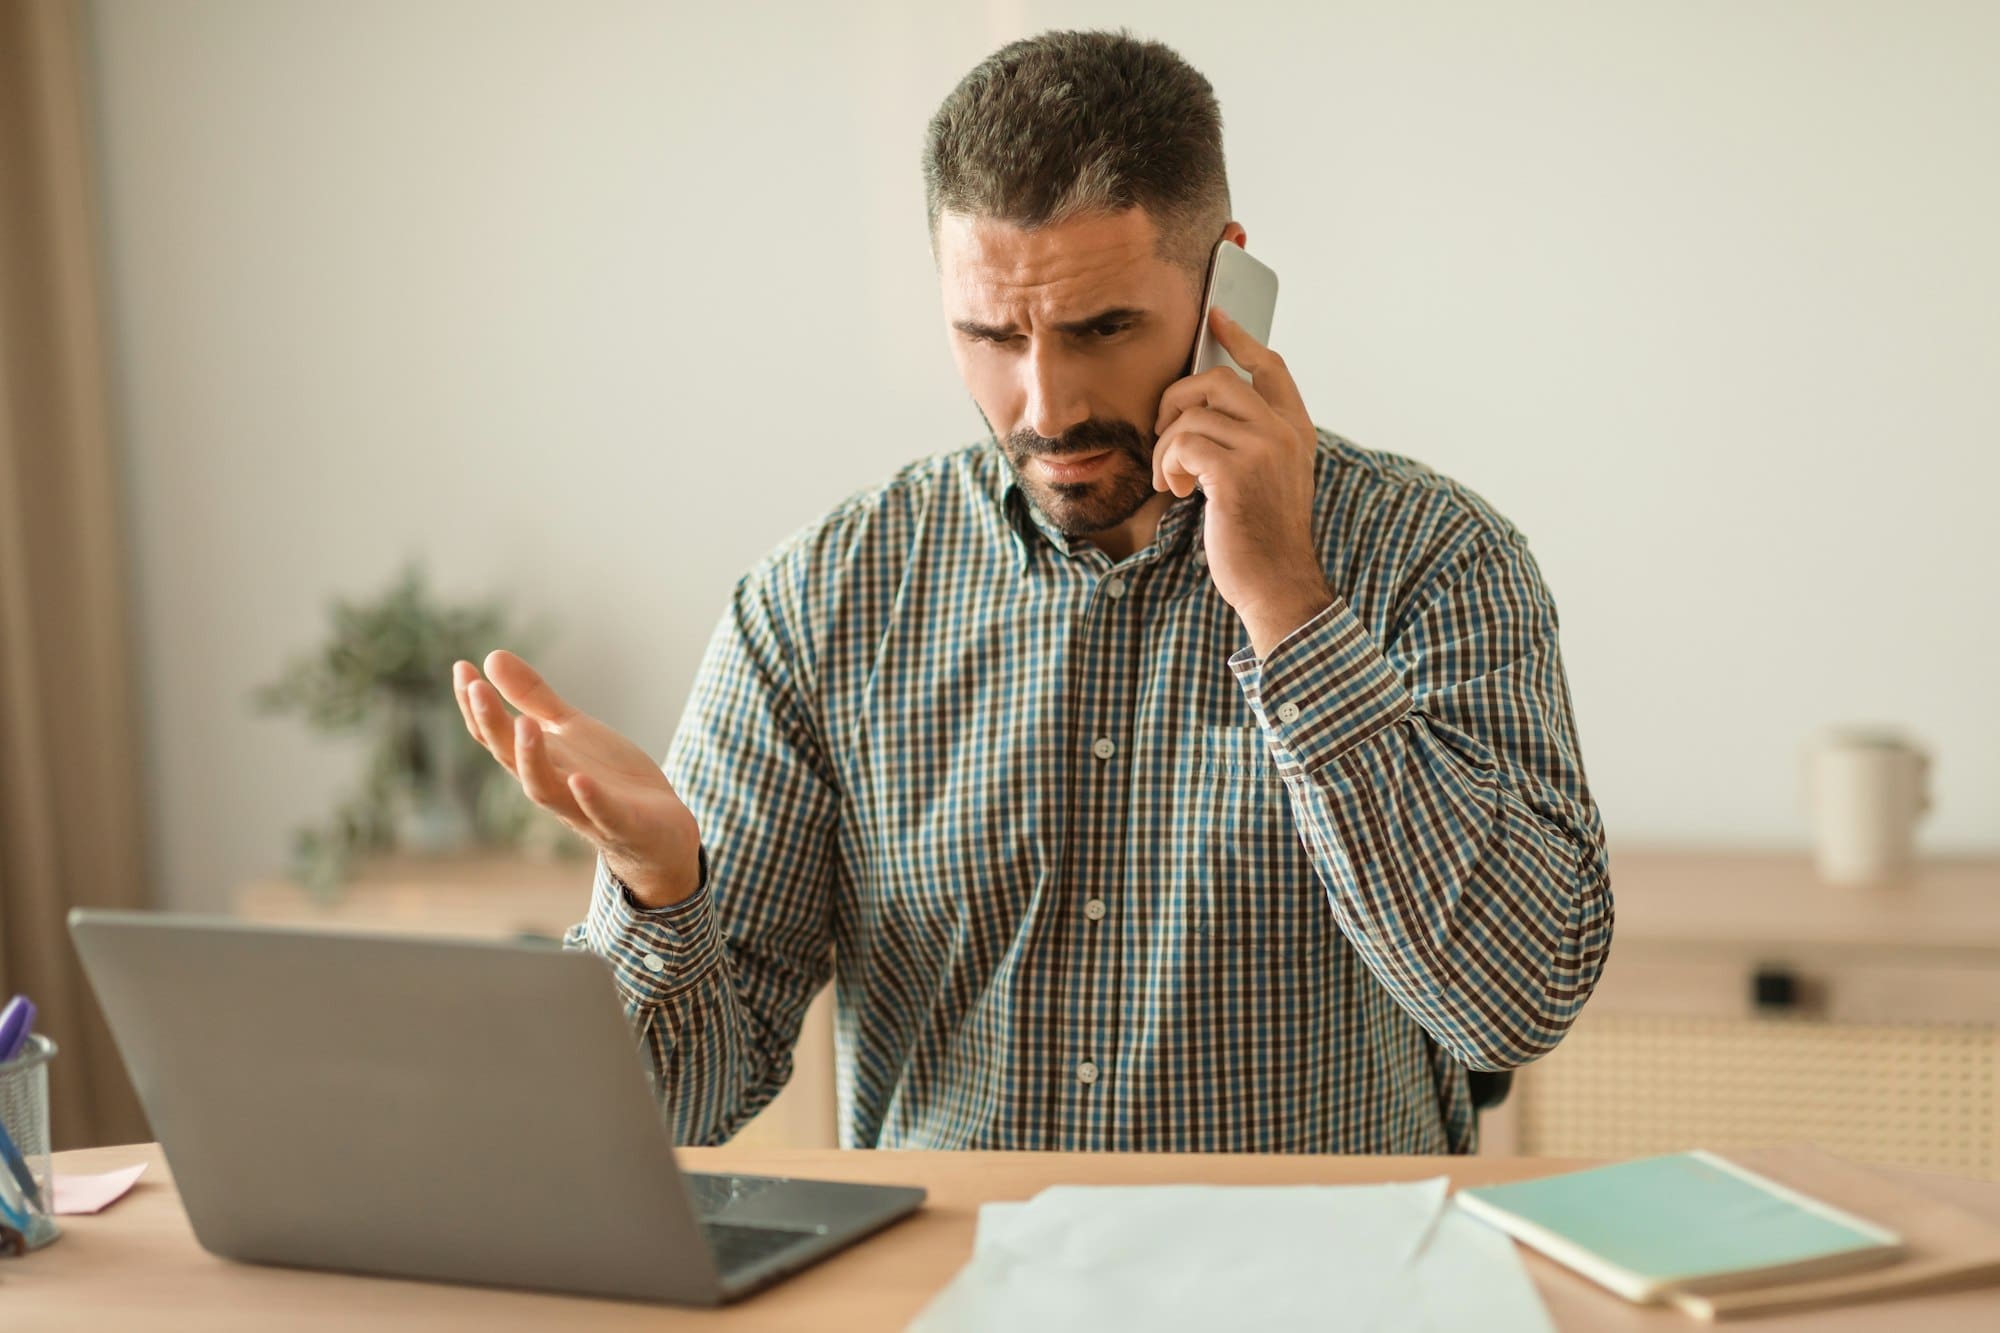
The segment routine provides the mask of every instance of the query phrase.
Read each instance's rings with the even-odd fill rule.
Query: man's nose
[[[1056,348],[1036,348],[1023,362],[1026,379],[1026,426],[1044,439],[1055,439],[1089,418],[1088,402],[1080,381]]]

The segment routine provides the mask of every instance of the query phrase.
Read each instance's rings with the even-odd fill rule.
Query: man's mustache
[[[1092,419],[1081,423],[1055,438],[1043,437],[1031,431],[1018,431],[1009,436],[1009,449],[1018,457],[1060,458],[1066,456],[1097,453],[1109,449],[1119,449],[1142,457],[1150,446],[1135,426],[1128,422]]]

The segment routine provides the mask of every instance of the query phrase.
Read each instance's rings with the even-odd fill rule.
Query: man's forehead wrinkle
[[[1150,267],[1157,261],[1154,226],[1143,215],[1130,214],[1090,217],[1031,230],[991,219],[949,215],[941,219],[941,248],[949,257],[958,288],[965,297],[1017,304],[1026,301],[1073,300],[1094,306],[1147,304],[1141,299]]]
[[[1151,242],[1142,238],[1111,237],[1019,244],[989,241],[974,235],[965,248],[965,262],[970,269],[1004,282],[1047,281],[1046,274],[1060,276],[1079,271],[1086,273],[1126,267],[1151,255]]]
[[[1048,253],[975,253],[968,256],[968,270],[976,281],[1005,289],[1046,287],[1065,282],[1091,281],[1114,275],[1123,268],[1127,258],[1107,248],[1091,247]]]
[[[1029,261],[983,263],[970,259],[961,271],[958,287],[965,309],[957,314],[989,323],[1004,323],[1018,311],[1031,311],[1039,321],[1064,322],[1114,308],[1143,308],[1150,304],[1144,292],[1122,270],[1121,257],[1100,252],[1088,255],[1051,256]]]

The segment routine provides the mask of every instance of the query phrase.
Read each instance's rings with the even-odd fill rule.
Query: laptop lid
[[[643,1060],[601,958],[586,952],[508,943],[280,927],[167,914],[73,910],[70,929],[178,1186],[198,1241],[215,1254],[255,1262],[704,1304],[724,1298],[709,1249],[686,1196]]]

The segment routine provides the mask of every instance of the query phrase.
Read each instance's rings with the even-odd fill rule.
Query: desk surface
[[[1024,1199],[1056,1183],[1356,1183],[1413,1180],[1447,1173],[1458,1186],[1525,1178],[1579,1165],[1558,1159],[997,1153],[856,1152],[727,1148],[684,1150],[689,1168],[923,1184],[931,1196],[921,1214],[735,1307],[713,1311],[252,1266],[218,1259],[199,1248],[156,1144],[57,1153],[58,1171],[89,1174],[147,1160],[149,1169],[130,1194],[101,1215],[64,1217],[62,1239],[24,1260],[0,1260],[0,1309],[9,1328],[267,1329],[281,1315],[287,1329],[504,1329],[508,1328],[631,1329],[713,1325],[798,1330],[900,1329],[970,1256],[978,1206],[985,1201]],[[1990,1329],[2000,1325],[2000,1286],[1752,1323],[1757,1333],[1799,1329]],[[1632,1307],[1530,1252],[1527,1264],[1558,1329],[1690,1329],[1702,1326],[1672,1311]],[[2000,1220],[2000,1184],[1924,1175],[1925,1185]]]

